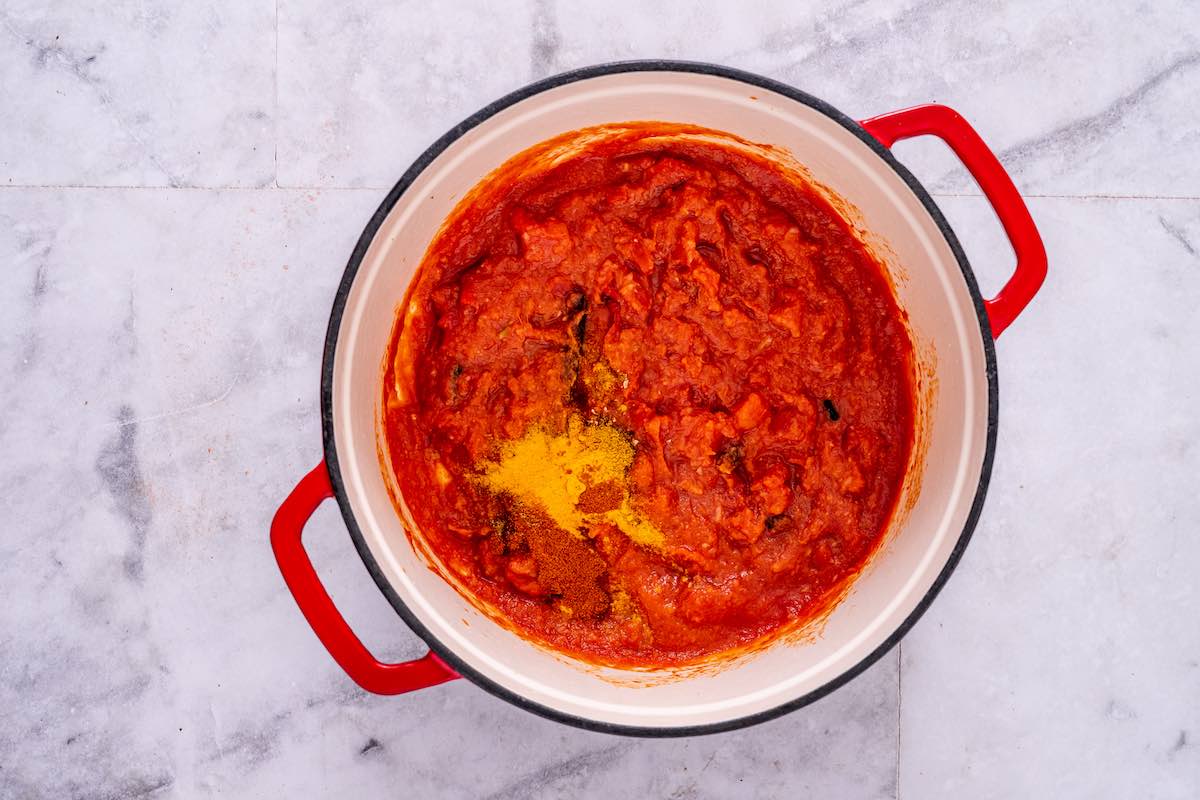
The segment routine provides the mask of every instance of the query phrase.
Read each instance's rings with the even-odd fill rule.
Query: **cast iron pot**
[[[650,736],[699,734],[750,725],[802,707],[850,680],[890,649],[926,609],[960,558],[981,512],[993,459],[997,427],[997,375],[993,343],[1035,295],[1046,274],[1046,252],[1025,204],[994,155],[962,117],[944,106],[920,106],[857,122],[808,94],[759,76],[715,65],[650,61],[595,66],[536,82],[482,109],[435,142],[400,179],[368,223],[347,265],[330,317],[321,376],[324,460],[298,484],[274,517],[270,539],[283,576],[305,617],[337,663],[365,690],[396,695],[462,676],[507,701],[552,719],[589,729]],[[486,617],[430,568],[416,551],[391,499],[376,450],[382,361],[396,310],[432,237],[457,200],[491,170],[525,148],[566,131],[631,119],[699,124],[788,150],[825,186],[849,203],[857,222],[886,259],[925,371],[917,436],[922,460],[901,493],[900,508],[883,545],[818,631],[807,637],[785,637],[752,657],[733,659],[719,669],[682,669],[663,675],[587,665],[535,645]],[[321,584],[300,542],[304,525],[317,505],[335,496],[354,544],[378,585],[401,617],[431,648],[425,657],[406,663],[381,663],[370,654],[347,625]],[[924,188],[888,151],[896,140],[922,135],[938,136],[950,146],[977,181],[1003,224],[1018,258],[1015,272],[997,296],[985,301],[954,233]]]

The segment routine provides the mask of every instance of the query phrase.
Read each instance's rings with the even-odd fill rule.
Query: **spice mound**
[[[518,502],[540,508],[559,528],[581,539],[593,525],[607,520],[635,542],[648,547],[661,546],[663,535],[631,508],[626,476],[633,461],[634,449],[628,438],[615,428],[604,424],[586,425],[578,415],[571,415],[565,432],[552,436],[541,428],[532,428],[521,440],[503,445],[499,461],[484,463],[483,484],[494,492],[510,494]]]
[[[380,447],[384,469],[403,496],[429,549],[469,599],[522,635],[590,662],[647,667],[684,664],[763,641],[823,613],[877,549],[894,511],[913,444],[912,344],[884,269],[817,187],[761,149],[716,131],[659,123],[631,123],[570,133],[517,155],[466,195],[429,246],[398,315],[385,360]]]

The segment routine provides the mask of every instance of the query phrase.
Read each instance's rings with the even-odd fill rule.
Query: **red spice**
[[[522,504],[515,505],[508,517],[512,528],[511,542],[520,550],[522,545],[526,546],[536,565],[535,580],[545,595],[556,602],[560,611],[585,618],[593,618],[608,610],[610,598],[601,584],[607,570],[607,563],[591,547],[578,537],[562,529],[542,510]]]
[[[580,496],[576,506],[579,511],[586,514],[601,514],[618,508],[624,499],[625,491],[620,484],[615,481],[608,481],[586,488]]]

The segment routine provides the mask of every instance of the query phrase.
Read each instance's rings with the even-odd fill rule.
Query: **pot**
[[[856,122],[825,103],[779,82],[719,66],[657,61],[610,64],[567,73],[531,85],[482,109],[435,142],[400,179],[370,220],[350,258],[332,308],[320,380],[325,460],[302,479],[275,515],[270,538],[283,576],[305,617],[338,664],[365,690],[396,695],[462,676],[522,708],[578,727],[637,735],[691,735],[750,725],[805,705],[847,682],[888,651],[927,608],[961,557],[982,509],[994,453],[997,427],[997,375],[993,343],[1036,293],[1046,274],[1046,257],[1038,232],[1016,189],[991,151],[962,117],[944,106],[920,106]],[[427,565],[410,540],[381,473],[376,438],[382,362],[396,310],[437,228],[467,190],[511,156],[550,137],[579,128],[628,120],[654,120],[702,125],[787,149],[823,185],[845,200],[855,223],[884,257],[927,377],[922,382],[917,441],[920,480],[908,480],[883,544],[813,635],[781,638],[758,652],[714,667],[658,674],[584,664],[525,640],[480,612]],[[317,506],[328,497],[336,498],[353,542],[378,585],[401,617],[430,647],[428,656],[406,663],[381,663],[370,654],[346,624],[323,588],[301,544],[303,525]],[[897,140],[920,135],[934,135],[948,143],[977,181],[1004,225],[1017,256],[1017,269],[996,298],[984,300],[956,237],[927,192],[887,149]]]

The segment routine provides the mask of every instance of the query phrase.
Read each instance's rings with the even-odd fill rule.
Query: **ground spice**
[[[625,489],[616,481],[608,481],[588,487],[582,492],[576,505],[577,509],[586,515],[599,514],[617,509],[625,499]]]
[[[540,427],[531,428],[522,438],[502,444],[499,460],[480,463],[480,482],[496,494],[507,494],[527,505],[543,510],[558,527],[582,539],[590,524],[606,520],[617,526],[633,541],[644,546],[660,547],[664,536],[631,506],[627,474],[634,457],[634,449],[627,437],[610,424],[588,424],[578,415],[569,417],[565,432],[555,435]]]
[[[557,603],[559,610],[566,614],[589,618],[600,616],[609,609],[610,599],[603,585],[608,566],[602,557],[583,541],[565,532],[543,510],[518,502],[512,510],[511,516],[514,538],[527,544],[537,566],[537,581]]]

